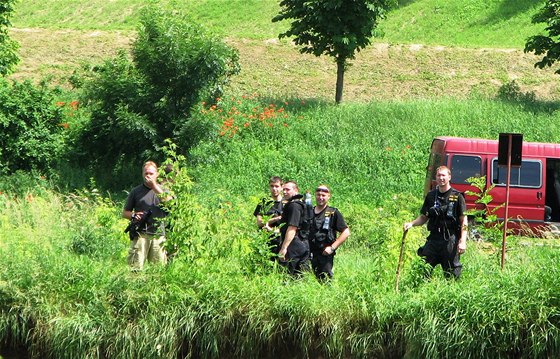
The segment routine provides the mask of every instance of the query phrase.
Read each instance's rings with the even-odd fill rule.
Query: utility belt
[[[441,232],[437,231],[430,231],[430,233],[427,239],[428,241],[439,242],[447,242],[451,240],[455,240],[459,237],[459,233],[456,231],[451,231],[443,229],[442,230]]]

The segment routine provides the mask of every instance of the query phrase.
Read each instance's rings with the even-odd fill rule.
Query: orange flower
[[[250,126],[250,123],[249,122],[245,122],[244,125],[245,129],[246,128]]]
[[[69,124],[67,123],[59,123],[61,124],[57,124],[60,126],[64,128],[64,129],[68,129],[69,128]]]
[[[63,107],[65,104],[65,102],[61,101],[57,102],[56,101],[56,106],[61,107]]]
[[[77,110],[79,105],[79,101],[75,100],[75,101],[70,102],[70,104],[69,104],[72,109]]]

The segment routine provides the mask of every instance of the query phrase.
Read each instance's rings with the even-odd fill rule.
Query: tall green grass
[[[558,331],[558,271],[555,265],[559,258],[558,249],[526,247],[515,241],[511,243],[506,270],[500,272],[497,252],[487,245],[471,243],[465,259],[465,275],[460,282],[448,282],[438,270],[430,282],[422,281],[416,269],[420,262],[412,253],[421,240],[421,233],[410,233],[400,294],[394,292],[394,271],[398,254],[400,221],[411,213],[394,211],[400,206],[385,209],[395,216],[386,233],[376,231],[383,214],[370,213],[367,225],[373,236],[382,235],[378,243],[352,244],[341,250],[336,260],[336,278],[330,285],[321,285],[309,274],[297,282],[275,271],[248,272],[239,244],[252,236],[250,226],[220,228],[207,238],[207,246],[227,242],[225,250],[201,261],[176,261],[166,267],[149,267],[142,273],[129,273],[123,254],[126,244],[115,220],[103,226],[113,230],[113,236],[102,238],[108,246],[112,242],[121,243],[114,259],[101,259],[73,252],[71,246],[73,235],[81,230],[73,219],[80,216],[100,221],[91,211],[73,208],[73,201],[49,193],[44,199],[11,199],[3,202],[1,217],[6,218],[7,210],[16,220],[2,221],[0,282],[1,324],[0,337],[5,345],[25,345],[33,356],[46,358],[105,357],[133,358],[220,357],[411,357],[441,358],[452,357],[508,358],[513,357],[553,357],[559,354]],[[250,208],[242,203],[233,205],[232,210],[250,222]],[[212,218],[202,218],[210,225],[224,216],[216,212]],[[94,209],[110,208],[99,203]],[[231,237],[236,230],[245,235]]]
[[[183,233],[197,245],[165,267],[149,266],[141,273],[131,273],[125,262],[128,240],[122,231],[126,224],[120,217],[121,204],[91,189],[69,194],[56,193],[44,182],[3,179],[0,185],[0,344],[27,347],[33,356],[46,358],[105,357],[134,358],[219,357],[412,357],[542,358],[559,356],[558,265],[559,253],[553,242],[510,238],[505,271],[500,270],[498,243],[471,242],[464,258],[464,276],[459,282],[447,281],[439,268],[429,282],[422,279],[422,263],[414,253],[425,237],[425,228],[409,232],[399,294],[393,291],[403,222],[414,217],[422,201],[421,189],[430,137],[441,134],[494,137],[494,131],[524,131],[527,140],[559,141],[553,127],[558,113],[553,106],[534,103],[512,103],[473,99],[465,103],[453,100],[378,103],[332,107],[293,100],[275,103],[255,97],[224,99],[214,110],[200,108],[199,120],[213,135],[203,139],[189,157],[195,182],[188,224]],[[343,211],[353,234],[335,258],[335,280],[321,286],[310,273],[299,280],[289,278],[259,255],[262,244],[251,214],[270,174],[294,177],[305,188],[324,181],[334,189],[333,203]],[[228,114],[234,104],[239,113]],[[244,117],[245,112],[259,116]]]
[[[395,195],[410,196],[421,196],[431,140],[437,136],[455,136],[497,139],[500,132],[523,132],[525,141],[548,142],[560,142],[560,135],[555,129],[558,117],[555,104],[499,101],[473,98],[465,101],[449,99],[420,100],[404,102],[374,102],[367,104],[346,104],[334,107],[319,103],[286,99],[269,104],[270,99],[254,100],[241,96],[223,100],[219,108],[193,119],[193,124],[208,121],[218,128],[215,135],[192,150],[189,159],[194,164],[193,175],[200,193],[206,196],[221,189],[238,198],[257,194],[254,190],[265,187],[267,178],[274,175],[297,180],[302,190],[311,189],[323,182],[334,189],[334,202],[342,207],[349,198],[354,203],[380,204]],[[254,114],[266,114],[262,109],[273,106],[275,115],[262,121],[246,119]],[[234,135],[228,128],[238,128]],[[222,137],[216,134],[223,131]]]

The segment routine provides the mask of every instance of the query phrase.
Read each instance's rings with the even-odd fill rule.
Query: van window
[[[540,188],[542,185],[542,163],[537,160],[522,160],[521,167],[512,167],[511,169],[510,186],[523,187]],[[506,185],[507,175],[507,167],[498,166],[498,161],[496,157],[492,162],[492,183],[498,185]]]
[[[454,155],[451,160],[451,172],[452,174],[451,183],[455,183],[459,184],[468,183],[465,179],[472,177],[480,177],[482,169],[482,159],[478,156]]]

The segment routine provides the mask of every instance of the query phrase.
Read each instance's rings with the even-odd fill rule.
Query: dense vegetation
[[[408,234],[405,263],[399,294],[393,290],[403,222],[415,216],[421,201],[427,150],[432,138],[438,135],[496,138],[499,132],[522,132],[526,141],[560,142],[558,104],[519,90],[514,82],[494,93],[458,99],[446,97],[333,105],[322,98],[285,97],[280,89],[274,96],[231,89],[213,103],[196,102],[189,120],[190,146],[183,159],[172,144],[158,155],[174,160],[180,176],[174,184],[179,201],[177,211],[185,215],[170,237],[182,245],[182,252],[168,267],[149,266],[143,273],[131,273],[125,262],[128,240],[123,230],[127,222],[120,218],[123,196],[130,182],[140,180],[140,163],[134,164],[127,180],[114,179],[111,191],[75,167],[59,147],[48,156],[61,156],[43,167],[21,168],[0,180],[0,342],[6,347],[24,347],[32,356],[56,358],[294,357],[429,358],[466,357],[511,358],[544,358],[560,356],[558,249],[552,239],[509,238],[506,269],[499,270],[499,243],[470,241],[464,258],[464,275],[460,282],[448,282],[438,270],[430,282],[421,278],[421,263],[414,253],[426,234],[422,228]],[[310,274],[295,282],[266,260],[265,241],[255,229],[252,212],[271,174],[296,179],[303,190],[325,182],[335,191],[332,202],[345,216],[353,234],[336,257],[334,282],[322,286]],[[33,7],[33,1],[19,3],[20,17],[13,20],[17,26],[59,26],[114,29],[133,28],[136,17],[110,17],[108,13],[135,14],[139,1],[94,2],[65,1],[67,6]],[[230,36],[243,36],[243,31],[267,38],[269,16],[275,9],[273,1],[209,1],[187,1],[200,20],[229,16],[234,19]],[[87,106],[74,102],[79,94],[68,90],[45,91],[25,96],[52,99],[44,114],[52,114],[59,137],[46,142],[71,140],[90,118]],[[408,1],[395,13],[394,20],[421,5],[436,6],[435,1]],[[503,12],[502,17],[516,18],[504,2],[493,1],[483,8]],[[441,39],[426,30],[413,41],[438,43]],[[519,15],[533,13],[533,5],[520,1]],[[261,13],[256,22],[231,13]],[[482,7],[474,5],[465,18],[479,16]],[[438,3],[441,12],[459,3],[447,1]],[[222,22],[204,22],[219,31]],[[403,36],[390,31],[389,18],[385,36]],[[30,120],[35,111],[17,112]],[[103,22],[93,14],[104,8]],[[19,117],[9,117],[13,123],[22,123]],[[24,108],[22,95],[16,108]],[[496,45],[513,46],[505,41]]]

